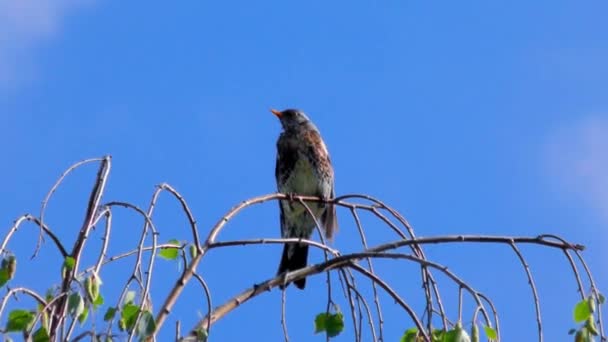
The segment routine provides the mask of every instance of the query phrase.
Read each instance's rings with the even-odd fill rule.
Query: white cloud
[[[573,200],[580,200],[597,210],[599,216],[608,222],[608,115],[590,116],[579,121],[559,128],[550,138],[547,145],[549,173],[553,175],[560,192],[568,196],[572,196]]]
[[[50,39],[59,32],[66,16],[72,11],[92,2],[92,0],[0,0],[0,88],[13,88],[26,81],[33,76],[33,65],[35,49],[38,45]]]

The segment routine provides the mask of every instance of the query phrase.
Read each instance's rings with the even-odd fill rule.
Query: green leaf
[[[339,312],[335,314],[329,314],[325,312],[317,315],[315,319],[315,333],[317,333],[325,331],[328,337],[334,337],[338,335],[343,331],[344,327],[344,323],[343,314]]]
[[[78,316],[78,321],[82,324],[86,321],[89,312],[88,307],[85,306],[83,312],[79,315]]]
[[[99,289],[102,283],[101,280],[98,275],[94,272],[93,272],[85,279],[84,284],[84,286],[88,295],[90,300],[93,302],[96,300],[99,295]]]
[[[93,296],[92,284],[91,277],[87,277],[84,281],[84,287],[88,296],[91,301],[95,299],[97,297]]]
[[[598,293],[598,300],[600,304],[604,304],[605,302],[605,297],[600,293]]]
[[[593,339],[586,327],[583,327],[576,333],[575,338],[575,342],[593,342]]]
[[[113,319],[117,310],[117,308],[113,307],[109,307],[103,317],[104,321],[107,322]]]
[[[93,272],[91,276],[92,283],[92,287],[93,299],[95,299],[98,297],[99,293],[100,285],[101,287],[102,283],[101,279],[98,274],[95,273],[97,272]]]
[[[126,330],[130,331],[134,328],[135,322],[136,319],[139,311],[139,307],[133,304],[127,304],[123,306],[121,313],[121,317],[120,322],[124,323],[122,324],[118,324],[123,326]]]
[[[9,315],[8,321],[6,325],[5,330],[8,332],[23,331],[30,328],[30,326],[33,322],[35,317],[33,313],[26,310],[17,309],[10,312]]]
[[[329,314],[325,312],[317,315],[315,319],[315,329],[314,334],[321,332],[326,331],[326,324]]]
[[[191,259],[193,259],[197,256],[198,252],[196,246],[194,244],[190,244],[189,248],[189,252]]]
[[[125,296],[123,302],[124,305],[129,304],[134,302],[135,296],[136,295],[135,291],[128,291]]]
[[[474,321],[471,328],[471,338],[472,342],[479,342],[479,329],[476,323]]]
[[[8,272],[8,270],[4,268],[1,268],[0,271],[0,287],[5,285],[10,279]]]
[[[593,315],[591,315],[587,320],[585,326],[589,331],[591,335],[598,336],[599,334],[599,332],[595,324],[595,319]]]
[[[195,330],[196,337],[196,341],[199,342],[207,342],[208,337],[208,333],[206,329],[202,328],[200,328]]]
[[[46,291],[45,298],[46,301],[49,302],[54,298],[55,290],[52,286],[51,288],[50,288]]]
[[[137,328],[137,335],[143,338],[148,337],[152,335],[156,329],[156,326],[153,315],[148,311],[144,311],[141,316]]]
[[[468,334],[466,330],[464,330],[462,326],[459,322],[453,331],[454,333],[453,341],[456,342],[471,342],[471,339]]]
[[[446,332],[440,329],[436,329],[432,331],[431,336],[432,342],[443,342],[446,334],[447,334]]]
[[[573,312],[573,317],[575,322],[578,323],[582,322],[588,319],[591,314],[591,312],[589,304],[587,300],[583,300],[576,304],[576,305]]]
[[[67,278],[71,271],[75,266],[75,260],[73,257],[69,256],[67,256],[64,260],[64,262],[61,269],[61,274],[62,278]]]
[[[327,334],[330,338],[334,337],[338,335],[343,331],[344,327],[344,320],[343,315],[340,311],[338,313],[330,315],[327,320],[326,324],[326,328]]]
[[[125,323],[121,318],[118,322],[118,326],[120,331],[122,331],[126,330],[126,325]]]
[[[456,330],[456,328],[446,332],[443,336],[442,340],[440,341],[445,342],[459,342],[458,337],[458,333],[460,332]]]
[[[96,309],[104,303],[104,299],[102,295],[100,294],[99,293],[97,297],[93,302],[94,309]]]
[[[68,300],[68,310],[70,314],[74,317],[78,317],[79,316],[83,313],[85,308],[84,301],[82,297],[78,292],[73,292],[70,296]]]
[[[416,342],[417,334],[418,336],[418,329],[416,328],[411,328],[407,330],[406,330],[400,340],[400,342]]]
[[[179,248],[181,245],[179,241],[174,239],[173,239],[168,242],[168,244],[172,244],[176,246],[177,247],[172,247],[162,248],[158,253],[159,257],[169,260],[174,260],[178,258],[179,252]]]
[[[49,316],[47,311],[42,311],[41,316],[41,325],[43,328],[48,329],[49,325]]]
[[[588,302],[590,312],[593,313],[596,311],[596,299],[591,295],[590,295],[587,300]]]
[[[65,270],[70,271],[74,268],[75,264],[75,260],[73,257],[69,256],[67,256],[64,261],[63,266],[67,269]]]
[[[14,255],[10,255],[3,259],[1,265],[1,269],[5,270],[7,271],[8,279],[12,279],[13,278],[16,271],[17,261],[16,263],[16,258]]]
[[[497,334],[496,330],[489,326],[485,325],[484,328],[485,333],[488,339],[492,340],[496,340],[497,338]]]
[[[50,338],[47,331],[44,327],[41,327],[34,332],[33,337],[33,342],[50,342]]]

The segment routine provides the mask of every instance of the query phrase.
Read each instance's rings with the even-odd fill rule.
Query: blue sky
[[[14,1],[0,1],[0,157],[3,161],[0,219],[6,230],[22,212],[37,212],[42,198],[61,172],[75,161],[111,153],[114,164],[105,200],[126,200],[145,207],[156,183],[169,182],[185,196],[198,219],[202,236],[226,210],[243,199],[274,191],[275,142],[281,126],[267,109],[293,107],[305,110],[321,130],[335,166],[337,194],[368,193],[401,210],[421,236],[459,234],[535,235],[552,232],[589,247],[585,254],[602,289],[608,281],[605,269],[608,215],[608,48],[605,2],[540,1],[443,3],[406,1],[362,2],[303,2],[265,1],[182,2],[174,5],[109,1],[48,0],[33,4]],[[524,274],[511,251],[505,246],[454,245],[428,248],[429,258],[444,263],[494,300],[502,318],[503,339],[509,341],[535,338],[534,312]],[[566,340],[566,333],[572,325],[571,308],[579,298],[565,259],[559,252],[523,246],[538,283],[547,341]],[[200,269],[211,285],[216,304],[275,273],[281,251],[278,245],[211,253]],[[254,336],[264,341],[281,339],[279,291],[258,297],[217,324],[212,333],[220,341]],[[69,179],[49,206],[48,223],[70,244],[79,227],[85,199],[95,171],[91,165]],[[289,334],[294,341],[311,340],[314,314],[324,309],[323,276],[310,279],[305,293],[288,289]],[[272,203],[244,212],[227,229],[222,239],[279,235],[277,205]],[[421,314],[419,283],[414,267],[388,261],[378,266]],[[188,237],[185,220],[169,197],[161,199],[157,217],[162,240]],[[115,215],[116,254],[135,244],[141,224],[136,216],[120,211]],[[199,290],[193,285],[173,316],[188,328],[206,308]],[[412,323],[385,297],[386,339],[395,341]],[[340,230],[334,246],[348,252],[357,249],[356,229],[347,211],[339,211]],[[179,269],[160,260],[154,291],[160,299]],[[58,280],[60,262],[49,244],[34,265],[49,270],[45,277]],[[23,232],[11,245],[24,262],[36,242]],[[370,240],[378,242],[393,238],[369,221]],[[454,309],[457,291],[444,279],[446,304]],[[119,277],[120,266],[102,275],[108,284]],[[23,268],[14,282],[36,280]],[[337,340],[352,340],[352,328]],[[170,322],[163,336],[171,336],[174,323]],[[311,261],[321,261],[320,253],[312,253]]]

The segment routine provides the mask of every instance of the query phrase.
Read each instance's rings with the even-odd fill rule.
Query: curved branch
[[[175,190],[172,186],[167,183],[163,183],[158,186],[159,189],[165,190],[172,194],[180,203],[186,215],[191,226],[192,233],[195,246],[197,246],[197,249],[200,248],[200,241],[198,233],[197,223],[187,203],[181,194]]]
[[[583,250],[585,246],[579,245],[575,245],[567,243],[560,243],[546,240],[542,235],[537,237],[512,237],[506,236],[472,235],[455,235],[451,236],[421,237],[410,240],[398,240],[393,242],[382,244],[369,250],[378,251],[382,251],[417,244],[430,244],[471,242],[480,243],[498,243],[511,244],[512,242],[518,244],[536,244],[560,249],[573,250]]]
[[[0,247],[0,252],[6,252],[6,246],[8,242],[14,233],[19,229],[21,224],[25,221],[33,222],[45,233],[52,239],[64,259],[68,254],[58,238],[44,223],[35,217],[30,214],[25,214],[17,219],[5,237]]]
[[[379,336],[380,340],[383,340],[383,318],[382,311],[378,295],[377,287],[376,283],[372,281],[372,287],[374,299],[374,303],[376,308],[376,312],[378,316],[379,330]],[[365,234],[359,217],[356,210],[353,208],[351,208],[351,214],[355,221],[361,240],[363,246],[367,251],[368,246]],[[366,258],[369,270],[373,273],[374,272],[373,265],[371,258]],[[375,333],[374,335],[374,341],[375,339]]]
[[[348,266],[358,271],[362,274],[366,276],[376,283],[386,291],[398,304],[404,308],[414,322],[420,334],[428,341],[430,340],[422,322],[418,318],[416,314],[406,302],[402,299],[398,295],[388,284],[374,274],[370,272],[364,268],[358,265],[353,263],[349,263]]]
[[[14,288],[9,290],[6,295],[2,298],[2,301],[0,305],[0,316],[1,316],[7,303],[9,298],[19,292],[23,293],[28,295],[37,301],[41,306],[46,307],[47,304],[43,297],[34,291],[27,288],[21,287],[17,287],[19,288]]]
[[[149,226],[152,231],[152,248],[151,250],[152,254],[150,257],[147,272],[146,270],[147,276],[138,313],[137,314],[134,324],[136,327],[144,311],[144,307],[146,304],[151,284],[151,280],[157,247],[157,231],[155,226],[148,214],[138,207],[132,204],[125,202],[115,202],[106,203],[107,207],[118,206],[127,208],[135,211],[145,218],[145,227],[140,240],[138,250],[138,256],[136,264],[136,270],[140,264],[143,251],[143,243],[147,234],[147,227]],[[135,329],[130,333],[128,341],[131,341],[135,333]]]
[[[212,301],[209,288],[203,277],[198,274],[199,273],[194,273],[194,275],[193,275],[198,281],[203,289],[204,290],[207,301],[207,315],[209,315],[212,311]],[[210,332],[210,326],[208,326],[204,329],[206,329],[207,335],[208,336]]]
[[[41,204],[40,214],[40,218],[41,226],[43,226],[44,220],[44,216],[46,208],[51,197],[58,188],[59,186],[67,176],[69,174],[76,169],[81,166],[88,163],[102,161],[105,157],[99,158],[93,158],[80,161],[72,165],[66,170],[65,170],[51,188],[43,200]],[[34,257],[36,256],[41,244],[42,240],[42,236],[39,237],[38,243],[33,256]]]
[[[518,257],[526,273],[528,280],[530,286],[532,291],[535,307],[536,317],[538,329],[538,338],[539,342],[543,342],[542,324],[541,317],[540,304],[535,283],[528,264],[520,251],[514,242],[510,245]]]
[[[341,267],[346,265],[352,267],[351,262],[357,260],[369,257],[376,258],[381,258],[404,259],[416,262],[420,264],[434,268],[445,274],[456,283],[466,289],[475,300],[484,315],[487,325],[492,326],[491,322],[477,291],[473,290],[469,285],[458,277],[444,266],[433,262],[410,255],[394,253],[362,252],[339,256],[326,262],[321,263],[304,268],[281,275],[254,286],[231,299],[213,310],[212,314],[207,316],[202,320],[198,322],[195,328],[191,330],[190,335],[194,336],[196,331],[202,327],[214,324],[218,320],[240,305],[260,294],[286,282],[291,282],[295,280]],[[419,330],[424,331],[424,327],[417,319],[414,312],[406,308],[407,313],[414,314],[412,318],[418,326]],[[362,266],[356,265],[357,271]],[[399,301],[397,297],[393,299]]]
[[[248,200],[242,202],[227,212],[214,226],[211,230],[205,242],[184,272],[176,281],[170,292],[167,296],[156,318],[156,329],[154,333],[158,332],[164,323],[185,286],[192,277],[198,265],[207,251],[209,245],[213,243],[219,233],[228,221],[245,208],[252,205],[262,203],[274,199],[286,199],[287,196],[280,194],[270,194],[261,196]]]

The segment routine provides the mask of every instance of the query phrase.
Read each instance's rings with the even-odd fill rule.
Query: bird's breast
[[[319,181],[317,173],[312,164],[307,158],[300,156],[297,160],[291,173],[285,180],[283,184],[279,184],[279,191],[283,193],[291,193],[308,196],[319,196]]]
[[[301,156],[296,162],[290,175],[286,178],[284,183],[279,185],[279,191],[283,193],[307,196],[320,196],[320,191],[321,183],[314,166],[307,158]],[[297,231],[293,232],[288,231],[283,233],[290,237],[298,236],[301,237],[309,237],[316,223],[306,208],[302,205],[296,202],[290,202],[282,199],[281,203],[286,221],[291,223],[288,226]],[[313,202],[308,202],[307,205],[312,212],[316,219],[319,219],[324,210],[324,206],[319,203]]]

